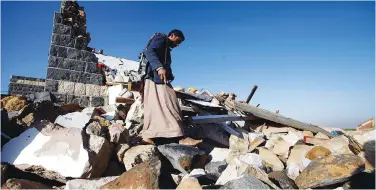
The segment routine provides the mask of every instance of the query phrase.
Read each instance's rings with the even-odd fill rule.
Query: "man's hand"
[[[158,71],[157,71],[160,78],[165,84],[167,83],[166,80],[167,80],[166,77],[166,70],[163,68],[159,68]]]

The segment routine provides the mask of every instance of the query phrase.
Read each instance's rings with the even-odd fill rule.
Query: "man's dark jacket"
[[[158,72],[155,70],[162,66],[166,71],[166,74],[167,82],[172,81],[174,78],[171,67],[171,49],[168,45],[168,39],[167,35],[160,33],[156,33],[155,35],[150,42],[149,46],[144,50],[144,54],[147,60],[146,68],[146,72],[145,79],[149,79],[156,83],[157,84],[163,84],[163,82],[158,75]]]

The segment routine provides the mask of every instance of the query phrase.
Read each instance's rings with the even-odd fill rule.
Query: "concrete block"
[[[86,62],[86,65],[85,72],[92,73],[98,73],[98,68],[96,63],[92,62]]]
[[[58,90],[58,81],[54,80],[46,80],[45,85],[45,90],[48,91],[53,92],[57,92]]]
[[[85,68],[85,62],[83,62],[67,58],[65,59],[64,60],[63,64],[59,65],[59,68],[71,70],[83,72]]]
[[[86,85],[82,83],[75,83],[74,91],[74,95],[79,96],[84,96],[86,93]]]
[[[68,95],[67,98],[67,103],[70,103],[77,104],[83,107],[88,107],[90,102],[89,97],[85,96],[80,96]]]
[[[48,67],[59,67],[59,65],[63,64],[64,59],[60,57],[53,56],[49,56],[48,61]]]
[[[67,94],[74,94],[74,89],[75,85],[74,84],[76,83],[72,82],[64,81],[59,81],[58,87],[58,91],[57,91],[58,93]]]
[[[90,84],[86,84],[86,95],[89,96],[100,96],[101,90],[101,86],[97,85]]]
[[[102,85],[103,83],[103,75],[99,74],[89,73],[83,73],[81,77],[79,82],[87,84],[91,84]]]
[[[79,60],[81,56],[80,53],[81,52],[77,49],[73,48],[68,48],[67,53],[67,58],[77,60]]]
[[[68,35],[72,35],[72,27],[70,26],[58,23],[55,23],[53,27],[53,33],[60,34]]]
[[[104,104],[104,98],[102,97],[91,97],[91,99],[90,106],[92,107],[103,106]]]
[[[66,70],[64,69],[52,68],[48,68],[47,71],[47,79],[59,80],[66,81],[77,82],[82,80],[81,78],[83,74],[82,72]]]

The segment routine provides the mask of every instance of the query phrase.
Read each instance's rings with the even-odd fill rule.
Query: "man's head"
[[[172,48],[173,48],[180,45],[185,39],[184,34],[182,33],[183,32],[177,29],[173,29],[175,30],[170,31],[168,35],[169,42],[169,46]]]

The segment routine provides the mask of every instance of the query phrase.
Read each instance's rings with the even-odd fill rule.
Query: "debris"
[[[217,180],[225,169],[226,169],[227,165],[226,161],[214,161],[216,162],[211,162],[206,165],[205,168],[206,176],[210,179],[217,181]]]
[[[74,179],[67,182],[65,186],[64,190],[73,190],[78,189],[87,190],[98,189],[103,185],[118,178],[118,176],[113,176],[109,177],[98,178],[88,179]]]
[[[358,131],[370,131],[375,129],[375,122],[374,118],[372,118],[358,125],[359,126],[355,129]]]
[[[247,174],[246,174],[239,177],[236,179],[229,181],[223,185],[220,189],[270,189],[270,187],[262,182],[258,179],[251,175]]]
[[[283,164],[280,160],[275,154],[268,150],[260,147],[261,148],[257,148],[258,152],[262,159],[265,166],[271,168],[273,172],[274,171],[282,171],[284,169],[284,165]]]
[[[346,181],[348,179],[352,176],[363,171],[364,169],[364,162],[359,156],[346,154],[342,154],[338,155],[331,155],[312,161],[302,172],[296,179],[295,181],[298,187],[302,189],[323,187],[334,184]]]
[[[178,190],[189,189],[202,189],[202,188],[198,180],[194,177],[184,177],[181,181],[179,185],[178,185],[176,189]]]
[[[124,127],[122,124],[117,123],[113,123],[109,128],[110,142],[118,144],[119,143],[128,143],[129,141],[129,136],[128,132]]]
[[[173,143],[171,144],[167,144],[158,146],[158,149],[160,153],[168,159],[175,169],[176,169],[185,174],[188,174],[193,168],[191,167],[195,164],[194,162],[200,160],[197,158],[204,154],[204,152],[194,147]]]
[[[291,165],[295,165],[298,166],[300,171],[301,171],[305,168],[304,164],[304,160],[307,153],[311,148],[311,146],[305,145],[295,145],[291,151],[291,152],[287,161],[287,166]]]
[[[118,161],[122,163],[123,161],[125,152],[129,149],[130,149],[130,146],[127,144],[118,144],[115,149]]]
[[[6,108],[4,109],[8,111],[6,112],[18,111],[22,109],[27,103],[26,99],[16,96],[7,96],[9,97],[2,98],[1,101],[2,108]]]
[[[52,188],[48,186],[37,182],[23,179],[17,179],[11,178],[13,179],[9,179],[3,184],[2,185],[2,189],[50,189]]]
[[[139,146],[135,146],[126,151],[124,155],[123,161],[125,168],[127,171],[129,170],[135,166],[143,162],[147,161],[154,156],[156,156],[156,150],[157,148],[153,145],[137,145]]]
[[[216,182],[215,185],[223,185],[228,182],[237,178],[238,176],[237,169],[235,165],[230,165],[232,164],[228,165],[227,165],[226,169],[222,172],[220,176]]]
[[[276,184],[278,184],[280,188],[285,189],[297,189],[297,187],[294,181],[290,179],[287,175],[285,171],[274,171],[269,173],[268,176],[271,180],[276,182]]]

